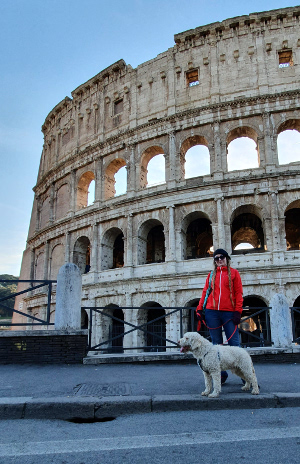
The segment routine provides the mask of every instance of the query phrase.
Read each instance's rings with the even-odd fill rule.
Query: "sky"
[[[140,64],[155,57],[160,53],[174,46],[174,34],[193,28],[240,15],[297,5],[297,1],[263,1],[242,2],[238,0],[194,0],[190,1],[176,0],[72,0],[2,0],[0,4],[0,42],[1,46],[0,77],[0,159],[1,163],[0,180],[0,274],[19,275],[23,251],[25,247],[34,195],[32,189],[36,183],[43,142],[41,127],[48,113],[66,96],[70,96],[73,90],[121,58],[135,68]]]

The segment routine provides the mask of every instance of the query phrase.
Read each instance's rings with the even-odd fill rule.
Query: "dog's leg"
[[[234,367],[236,368],[232,368],[231,371],[232,373],[238,376],[243,380],[244,380],[245,384],[242,388],[242,390],[249,390],[251,386],[248,380],[248,385],[247,382],[247,378],[246,380],[247,375],[238,367]],[[252,378],[251,376],[250,380]]]
[[[213,381],[213,388],[214,386],[213,392],[208,395],[209,398],[215,398],[219,396],[221,389],[221,373],[219,369],[218,371],[211,372],[211,374]]]
[[[259,388],[255,371],[253,365],[252,366],[252,390],[251,394],[255,395],[259,394]]]
[[[211,375],[203,371],[205,383],[205,390],[200,394],[203,396],[208,396],[212,389],[212,380]]]

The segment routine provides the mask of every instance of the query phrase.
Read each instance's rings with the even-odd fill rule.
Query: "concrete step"
[[[189,353],[187,354],[180,353],[178,349],[175,351],[162,352],[132,353],[120,353],[108,354],[96,352],[89,352],[87,356],[83,359],[83,364],[89,364],[93,365],[102,364],[146,362],[182,362],[194,359],[193,355]],[[285,362],[289,363],[300,362],[300,346],[293,343],[292,347],[286,348],[263,347],[251,348],[246,348],[253,360],[253,362],[275,362],[280,363]]]

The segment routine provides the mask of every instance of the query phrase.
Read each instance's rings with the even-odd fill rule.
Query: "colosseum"
[[[174,35],[174,46],[134,69],[121,59],[78,87],[49,113],[42,127],[44,140],[27,242],[21,266],[21,279],[56,279],[60,267],[68,261],[77,264],[82,274],[82,306],[103,308],[117,319],[108,322],[101,313],[96,313],[93,322],[93,339],[96,344],[124,321],[136,325],[144,324],[165,315],[158,324],[168,339],[178,328],[178,313],[168,314],[167,308],[183,308],[184,328],[192,325],[192,309],[197,304],[207,275],[213,266],[211,256],[214,248],[225,248],[232,255],[232,266],[239,270],[243,281],[245,314],[252,315],[258,308],[269,307],[274,293],[283,293],[291,307],[300,307],[299,275],[300,271],[300,158],[289,163],[280,154],[279,138],[284,134],[291,137],[300,132],[300,6],[231,18]],[[34,293],[17,301],[20,309],[35,316],[45,315],[46,301],[44,294]],[[125,346],[152,346],[143,333],[135,332],[124,337]],[[238,140],[253,146],[253,158],[241,147],[230,151]],[[256,325],[257,332],[268,331],[266,311]],[[90,312],[82,308],[82,325],[86,326]],[[51,316],[54,321],[55,285]],[[164,168],[155,170],[155,160]],[[21,316],[15,315],[15,321],[25,321]],[[119,187],[123,175],[126,187]],[[290,151],[297,146],[291,142]]]

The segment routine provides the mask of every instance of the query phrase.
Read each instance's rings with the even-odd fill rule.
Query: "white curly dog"
[[[197,362],[203,372],[205,381],[205,389],[201,394],[210,398],[214,398],[218,397],[221,390],[221,371],[229,369],[244,380],[245,384],[241,389],[245,391],[249,390],[252,384],[252,394],[256,395],[260,393],[255,372],[251,358],[247,351],[242,348],[233,346],[228,346],[214,345],[199,334],[195,332],[188,332],[177,342],[181,347],[181,352],[185,352],[190,351],[197,360]],[[214,387],[213,392],[211,387]]]

